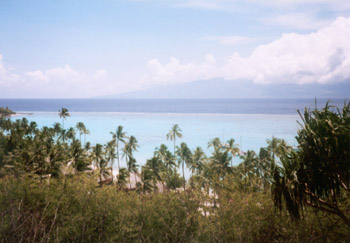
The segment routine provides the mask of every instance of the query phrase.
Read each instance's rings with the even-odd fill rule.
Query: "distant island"
[[[178,84],[171,84],[159,86],[131,92],[117,94],[101,97],[102,98],[126,98],[130,99],[134,98],[169,99],[213,99],[252,98],[313,98],[330,98],[349,97],[350,84],[349,80],[342,82],[327,84],[306,84],[302,85],[296,84],[274,84],[273,86],[265,84],[258,84],[251,80],[242,80],[238,81],[215,78],[216,79],[202,80]]]
[[[14,115],[16,114],[17,113],[13,111],[7,107],[6,108],[2,107],[0,107],[0,117],[7,117],[13,115]]]

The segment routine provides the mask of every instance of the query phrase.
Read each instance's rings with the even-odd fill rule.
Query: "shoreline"
[[[9,115],[9,117],[21,116],[32,115],[35,113],[29,112],[27,113],[23,112],[19,112],[21,113],[17,113]]]
[[[34,113],[29,113],[19,112],[21,113],[17,113],[8,115],[0,115],[0,118],[9,118],[19,116],[27,116],[34,115]]]

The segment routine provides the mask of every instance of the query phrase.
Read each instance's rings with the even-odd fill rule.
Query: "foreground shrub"
[[[216,207],[206,207],[206,214],[203,213],[203,200],[211,200],[201,196],[199,191],[180,193],[169,192],[165,193],[139,194],[132,192],[119,191],[116,186],[110,186],[98,187],[95,178],[88,178],[84,176],[76,176],[71,178],[51,179],[49,183],[28,178],[17,179],[1,178],[0,183],[0,236],[1,242],[38,242],[42,241],[53,242],[272,242],[300,242],[311,241],[331,242],[336,241],[345,242],[349,239],[347,230],[338,218],[310,210],[306,210],[302,220],[296,223],[291,220],[286,211],[276,211],[271,200],[271,195],[257,192],[222,191],[216,202]]]

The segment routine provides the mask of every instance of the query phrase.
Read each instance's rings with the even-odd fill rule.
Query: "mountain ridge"
[[[308,84],[304,85],[294,84],[255,84],[254,82],[247,80],[235,81],[220,79],[211,79],[207,80],[200,80],[186,83],[166,85],[130,92],[105,96],[101,98],[113,98],[146,99],[151,98],[164,99],[168,98],[173,99],[215,99],[222,98],[226,99],[235,98],[316,98],[340,98],[350,97],[350,80],[332,84]]]

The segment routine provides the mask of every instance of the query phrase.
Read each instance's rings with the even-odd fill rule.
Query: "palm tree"
[[[76,140],[74,140],[70,148],[70,155],[72,159],[73,167],[77,172],[84,171],[86,171],[88,166],[86,156],[84,156],[84,150],[81,146],[80,142]]]
[[[57,123],[54,123],[53,131],[54,131],[56,138],[58,138],[58,135],[61,133],[62,129],[61,124],[59,122],[55,122]]]
[[[267,149],[268,148],[261,148],[259,154],[259,161],[258,165],[256,169],[256,175],[260,177],[262,181],[262,185],[264,189],[264,192],[266,192],[268,188],[268,187],[271,183],[272,179],[272,172],[273,172],[272,168],[272,164],[271,157]]]
[[[34,134],[37,133],[38,129],[37,128],[37,123],[32,121],[29,126],[28,129],[28,134],[32,135],[31,136],[32,138]]]
[[[250,184],[250,186],[252,182],[252,178],[253,174],[256,174],[256,170],[258,166],[258,160],[255,152],[251,150],[248,150],[246,155],[241,158],[243,158],[243,162],[241,164],[243,167],[243,178],[246,182],[248,179],[248,184]]]
[[[150,172],[151,172],[153,181],[153,185],[156,186],[157,181],[161,181],[161,176],[162,162],[159,157],[153,156],[151,159],[147,160],[146,164],[143,168],[142,166],[142,170],[147,168]]]
[[[162,144],[155,152],[155,155],[161,160],[165,167],[168,172],[176,168],[176,164],[174,160],[174,158],[170,151],[168,149],[166,145]]]
[[[91,144],[92,143],[88,142],[84,145],[84,150],[85,148],[86,152],[90,152],[89,151],[91,148]]]
[[[130,157],[127,164],[127,168],[130,175],[132,174],[130,173],[134,173],[135,181],[135,187],[136,189],[137,181],[137,174],[138,170],[137,168],[138,166],[136,162],[136,159],[132,157]],[[130,190],[131,188],[131,181],[130,183]]]
[[[103,158],[99,160],[98,166],[99,170],[99,177],[101,186],[105,183],[107,182],[102,180],[104,179],[111,174],[110,167],[108,167],[108,161],[107,161],[104,156]],[[113,182],[113,175],[111,179],[111,182]],[[110,181],[109,179],[108,181]]]
[[[117,184],[119,188],[119,190],[123,189],[125,186],[127,182],[127,180],[129,177],[129,173],[127,169],[125,168],[121,168],[118,174],[117,175]]]
[[[175,153],[176,141],[176,137],[181,138],[182,138],[182,133],[181,135],[182,130],[179,128],[178,124],[174,124],[171,129],[166,136],[168,141],[169,140],[174,141],[174,159],[175,157]]]
[[[103,180],[103,178],[106,178],[106,176],[110,175],[110,168],[108,168],[108,162],[105,157],[105,153],[103,150],[103,146],[100,144],[95,144],[97,145],[93,148],[93,152],[92,157],[96,167],[97,168],[99,169],[99,181],[102,186]]]
[[[113,175],[113,171],[114,161],[116,157],[115,150],[114,141],[109,141],[111,142],[108,142],[105,149],[106,151],[107,161],[109,162],[112,169],[112,173]]]
[[[227,151],[222,151],[219,149],[215,149],[210,160],[210,165],[214,172],[219,178],[223,179],[227,173],[231,173],[232,172],[232,168],[229,165],[231,158],[231,157]]]
[[[163,144],[161,144],[159,148],[156,148],[155,153],[154,153],[156,157],[158,157],[164,164],[165,162],[166,161],[168,156],[168,151],[169,153],[167,146]]]
[[[203,169],[204,164],[206,159],[206,156],[204,152],[201,147],[198,147],[194,150],[192,158],[191,169],[192,175],[195,170],[197,175],[198,176]]]
[[[152,185],[153,176],[152,172],[149,168],[145,167],[142,167],[141,176],[141,184],[140,182],[138,190],[144,194],[147,192],[151,192],[154,187],[155,189],[155,186],[154,184]]]
[[[280,155],[279,152],[279,147],[281,140],[277,138],[276,138],[273,136],[271,140],[269,139],[267,139],[268,148],[267,146],[268,151],[271,153],[271,158],[274,163],[275,161],[275,157]]]
[[[87,129],[85,129],[83,130],[84,138],[84,145],[86,145],[86,135],[89,135],[90,133],[91,132]]]
[[[286,153],[290,153],[292,150],[293,149],[292,146],[288,145],[286,141],[284,139],[280,139],[279,147],[277,151],[277,155],[280,156]]]
[[[76,133],[74,129],[74,127],[73,129],[72,127],[68,129],[67,132],[67,138],[71,139],[72,140],[76,139],[75,138],[75,135]]]
[[[61,133],[59,137],[59,139],[61,139],[63,143],[64,143],[67,137],[67,130],[63,129],[62,128]]]
[[[208,148],[213,147],[214,149],[215,150],[220,148],[221,142],[219,138],[217,137],[215,138],[214,138],[208,142]]]
[[[116,148],[117,152],[116,157],[117,155],[118,167],[118,171],[120,170],[120,166],[119,151],[119,142],[123,142],[125,144],[126,133],[124,132],[123,131],[123,127],[119,125],[115,133],[111,132]]]
[[[178,157],[178,158],[179,165],[182,164],[182,171],[184,183],[184,191],[185,189],[186,182],[185,180],[184,169],[184,165],[190,165],[191,161],[191,157],[192,155],[191,151],[188,147],[186,143],[183,142],[177,150],[176,153]]]
[[[165,171],[167,182],[169,182],[170,178],[170,174],[172,174],[173,170],[176,169],[177,164],[176,166],[175,160],[172,154],[168,149],[166,145],[162,144],[161,145],[159,148],[157,148],[154,154],[156,158],[160,161],[160,163]],[[169,188],[168,186],[167,184],[167,188]],[[163,185],[164,187],[164,182]]]
[[[94,148],[93,146],[93,150],[92,157],[94,163],[95,161],[95,167],[98,167],[98,165],[100,162],[100,160],[102,160],[104,155],[103,154],[103,146],[100,144],[96,144]]]
[[[76,126],[76,127],[79,132],[80,144],[81,142],[81,136],[84,132],[86,129],[86,128],[83,122],[78,122]]]
[[[231,167],[233,166],[232,164],[233,160],[233,156],[235,156],[239,154],[240,150],[238,146],[240,145],[236,144],[235,145],[235,141],[232,137],[231,139],[227,141],[228,145],[228,147],[226,148],[228,152],[230,152],[232,156],[231,159]]]
[[[61,108],[63,109],[59,110],[59,117],[62,118],[62,127],[64,130],[64,121],[66,118],[67,117],[71,116],[69,115],[71,114],[67,111],[69,110],[65,108]]]
[[[211,167],[211,163],[208,163],[208,160],[207,162],[203,164],[203,170],[202,170],[199,182],[200,182],[200,188],[203,188],[206,192],[208,196],[210,192],[210,187],[212,186],[213,182],[214,172],[212,168]],[[205,210],[205,207],[204,208]]]
[[[127,166],[129,173],[133,172],[134,174],[135,172],[135,184],[137,180],[137,178],[136,180],[137,166],[136,161],[133,156],[133,152],[136,151],[137,151],[138,146],[136,138],[134,136],[130,136],[128,142],[126,142],[124,147],[122,157],[125,157]],[[130,190],[131,188],[131,182],[130,184]]]
[[[133,136],[130,136],[130,137],[128,141],[129,149],[130,147],[132,154],[134,151],[138,151],[137,148],[139,147],[137,139]]]

